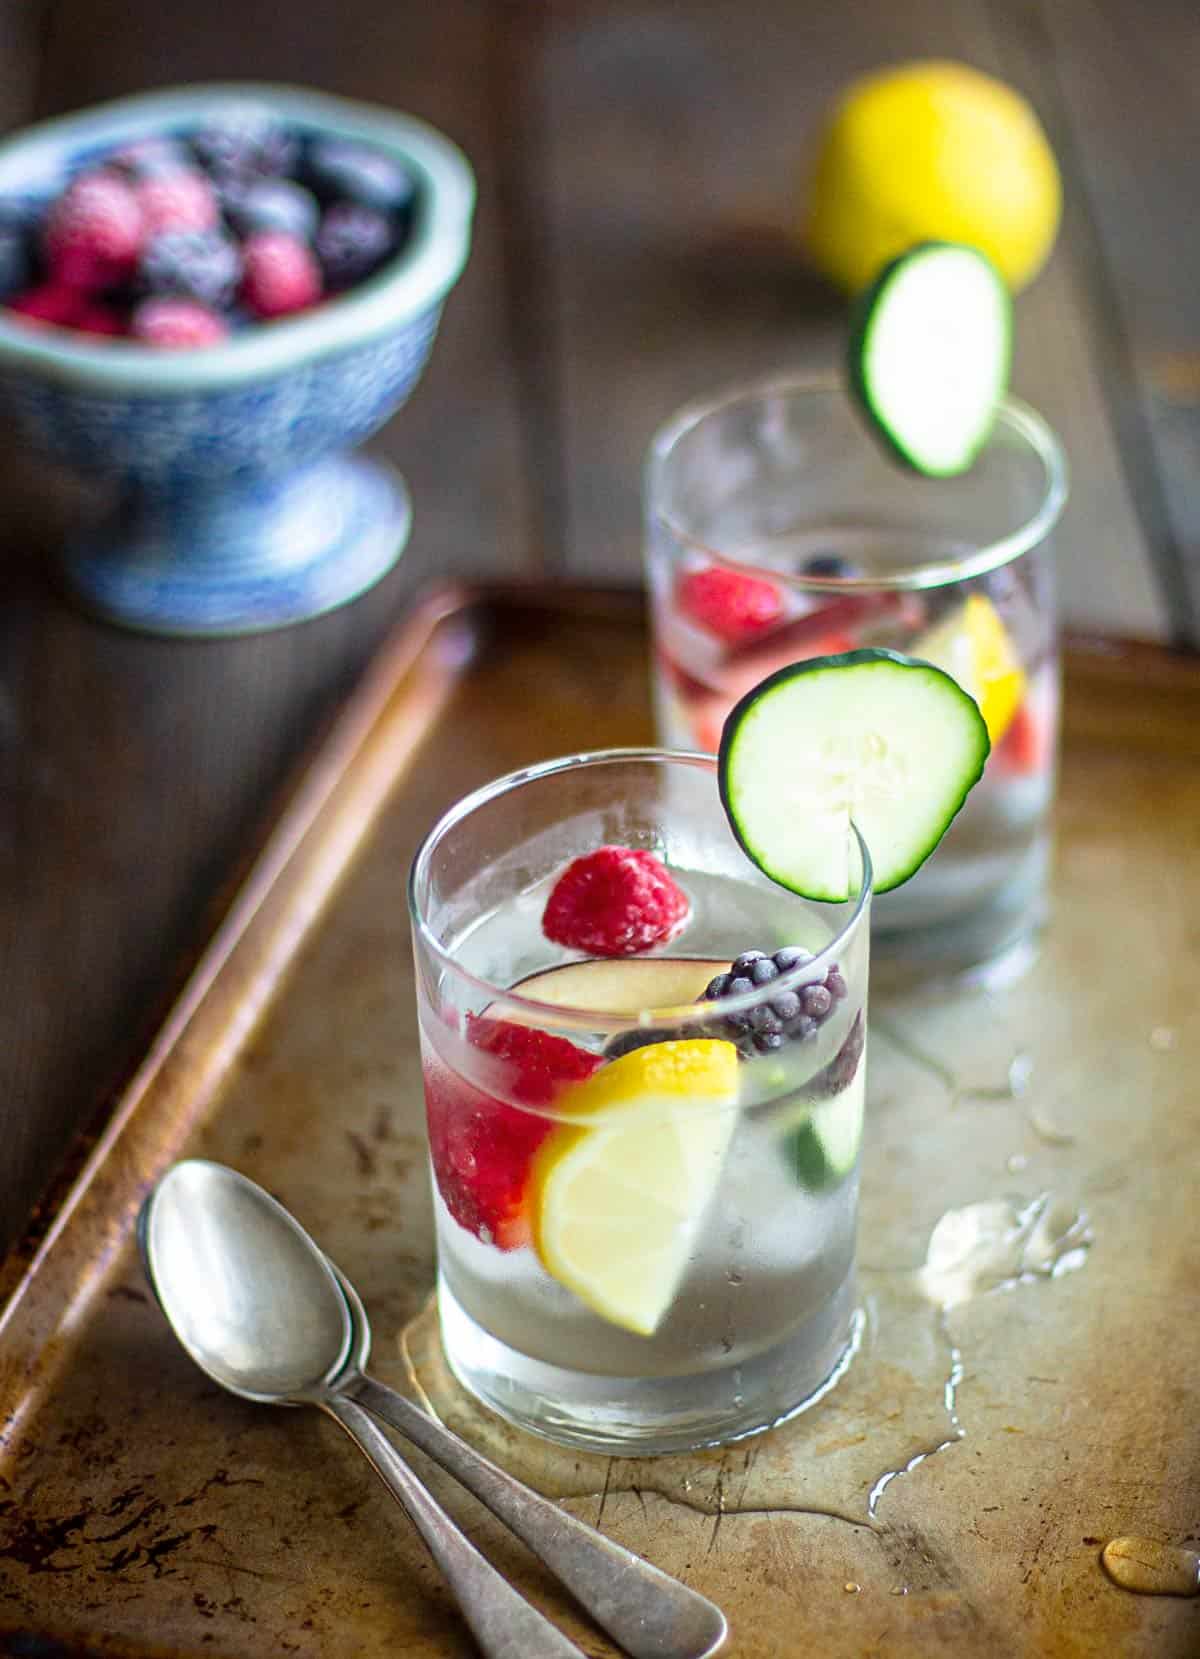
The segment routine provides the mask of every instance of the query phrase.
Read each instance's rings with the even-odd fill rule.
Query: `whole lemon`
[[[834,109],[823,132],[801,235],[810,256],[827,277],[853,292],[869,283],[888,260],[923,239],[968,243],[987,254],[1015,291],[1032,279],[1050,252],[1061,213],[1061,181],[1053,152],[1031,105],[1011,87],[969,66],[947,61],[921,61],[893,66],[852,83]]]

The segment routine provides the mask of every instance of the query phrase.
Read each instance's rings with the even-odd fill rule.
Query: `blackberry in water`
[[[140,289],[152,296],[187,297],[219,310],[232,299],[241,276],[241,259],[236,245],[219,233],[167,231],[154,238],[141,257],[138,274]]]
[[[862,1058],[865,1046],[866,1028],[861,1008],[855,1016],[847,1035],[834,1058],[811,1080],[806,1092],[817,1099],[830,1097],[839,1093],[852,1082]]]
[[[835,963],[822,978],[793,989],[785,989],[749,1010],[730,1014],[706,1025],[706,1034],[725,1037],[734,1043],[742,1059],[775,1052],[789,1042],[809,1040],[846,993],[845,981]],[[727,971],[715,976],[706,988],[702,1000],[711,1001],[748,994],[767,985],[813,958],[810,953],[798,946],[786,946],[771,955],[755,949],[740,953]]]

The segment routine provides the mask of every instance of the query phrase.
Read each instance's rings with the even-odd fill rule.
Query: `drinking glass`
[[[630,1455],[722,1442],[771,1425],[807,1405],[845,1370],[857,1328],[854,1258],[864,1079],[871,877],[868,852],[854,836],[855,892],[846,904],[810,903],[770,882],[739,850],[720,803],[713,758],[645,749],[574,755],[504,777],[459,802],[431,831],[416,856],[409,885],[437,1235],[439,1316],[450,1368],[474,1395],[510,1420],[567,1445]],[[568,863],[604,844],[650,852],[666,866],[690,904],[680,931],[646,954],[586,957],[549,940],[541,927],[548,894]],[[753,982],[704,1000],[705,988],[746,951],[762,952]]]
[[[877,896],[873,910],[876,986],[971,979],[1000,983],[1028,965],[1044,915],[1059,717],[1059,679],[1050,537],[1066,499],[1065,463],[1057,440],[1038,414],[1013,398],[1001,402],[992,434],[967,473],[951,478],[925,478],[888,457],[841,385],[811,380],[783,380],[744,388],[683,409],[654,437],[646,473],[646,552],[654,635],[653,674],[660,741],[675,748],[716,751],[725,717],[744,694],[774,671],[800,659],[868,647],[890,648],[926,658],[947,670],[979,700],[994,745],[984,775],[928,863],[902,889]]]

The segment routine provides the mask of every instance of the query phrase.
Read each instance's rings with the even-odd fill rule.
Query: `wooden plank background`
[[[79,505],[63,485],[32,477],[11,447],[0,476],[0,1086],[0,1245],[16,1231],[72,1132],[136,1055],[284,780],[413,591],[432,578],[471,571],[628,581],[638,573],[639,464],[649,433],[681,398],[757,371],[832,361],[842,313],[787,252],[784,236],[823,105],[851,73],[906,55],[958,56],[1005,75],[1035,98],[1068,174],[1065,230],[1050,268],[1020,303],[1017,386],[1060,427],[1072,459],[1073,501],[1060,538],[1066,615],[1084,626],[1195,643],[1200,566],[1200,294],[1193,161],[1200,147],[1200,15],[1192,0],[1153,0],[1135,11],[1118,0],[847,0],[838,8],[780,0],[580,0],[548,7],[539,0],[340,0],[242,0],[233,8],[152,0],[0,0],[0,121],[7,126],[155,84],[242,76],[310,83],[410,110],[442,126],[470,155],[481,185],[476,245],[421,387],[376,442],[407,473],[416,499],[416,532],[399,569],[352,608],[281,634],[203,645],[135,639],[79,616],[54,590],[48,548]]]

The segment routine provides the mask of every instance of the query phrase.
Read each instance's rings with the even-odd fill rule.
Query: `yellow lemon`
[[[1005,735],[1025,695],[1026,679],[1017,650],[995,607],[985,595],[977,592],[914,641],[911,654],[942,669],[974,698],[984,719],[993,748]]]
[[[811,258],[828,277],[853,292],[871,282],[885,263],[916,243],[929,239],[966,243],[986,253],[1015,292],[1032,279],[1050,252],[1061,213],[1061,182],[1053,152],[1031,105],[1011,87],[966,65],[937,60],[896,65],[852,83],[830,116],[821,140],[801,234]]]
[[[559,1100],[573,1120],[557,1126],[542,1144],[534,1162],[530,1188],[534,1247],[546,1271],[601,1317],[636,1334],[652,1336],[672,1302],[689,1261],[700,1222],[716,1188],[737,1119],[738,1061],[735,1046],[723,1040],[689,1039],[650,1045],[616,1058]]]

